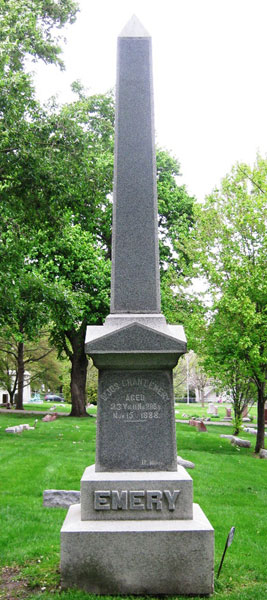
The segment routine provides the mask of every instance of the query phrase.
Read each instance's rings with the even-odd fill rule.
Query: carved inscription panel
[[[176,446],[175,442],[172,381],[171,371],[100,371],[99,380],[98,409],[98,432],[96,466],[97,470],[176,470]]]
[[[141,511],[146,510],[150,511],[154,510],[158,511],[162,511],[164,504],[168,511],[174,511],[176,507],[176,502],[181,490],[166,490],[168,489],[162,491],[158,490],[98,490],[94,491],[94,509],[98,511],[103,510],[130,510]]]
[[[100,397],[102,401],[106,401],[111,398],[110,407],[111,419],[125,421],[129,423],[139,423],[154,419],[160,419],[162,416],[163,401],[167,402],[169,397],[167,391],[156,382],[147,377],[131,376],[132,377],[122,378],[121,382],[116,382],[103,390]],[[151,401],[152,396],[156,399]],[[116,400],[116,395],[119,400]],[[134,393],[131,391],[134,389]],[[136,388],[138,391],[136,394]]]

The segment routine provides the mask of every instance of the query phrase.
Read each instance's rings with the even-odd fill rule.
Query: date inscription
[[[168,395],[165,389],[152,379],[145,377],[131,377],[127,376],[119,382],[115,382],[101,392],[100,397],[102,401],[106,401],[110,400],[105,407],[110,409],[111,417],[115,420],[130,423],[134,423],[147,422],[160,419],[162,411],[163,405],[168,399]]]

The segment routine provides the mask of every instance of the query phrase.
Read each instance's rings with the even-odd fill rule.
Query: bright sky
[[[76,23],[65,30],[66,42],[64,49],[64,58],[66,70],[62,75],[56,67],[38,66],[36,78],[37,91],[42,102],[52,95],[58,95],[61,102],[71,101],[70,84],[78,78],[91,93],[102,93],[115,86],[116,66],[116,38],[131,16],[135,14],[152,36],[153,49],[156,135],[158,144],[171,151],[179,159],[183,176],[180,181],[186,184],[188,191],[201,199],[214,188],[237,160],[253,164],[259,150],[265,157],[267,150],[267,0],[79,0],[80,10]]]

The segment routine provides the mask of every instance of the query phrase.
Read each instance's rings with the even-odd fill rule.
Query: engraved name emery
[[[174,511],[177,499],[180,493],[180,490],[166,490],[162,491],[156,490],[105,490],[94,491],[94,510],[162,510],[164,504],[169,511]]]

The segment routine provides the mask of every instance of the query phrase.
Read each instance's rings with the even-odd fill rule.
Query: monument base
[[[76,587],[90,593],[106,595],[116,594],[153,595],[165,594],[172,595],[180,594],[189,595],[210,595],[213,591],[213,558],[214,530],[198,504],[193,504],[193,519],[169,520],[81,521],[81,505],[71,505],[61,531],[61,583],[63,588]]]
[[[81,521],[102,520],[122,520],[189,519],[193,519],[193,484],[192,479],[185,469],[181,466],[175,471],[164,471],[158,472],[152,471],[132,472],[128,471],[118,472],[95,472],[95,464],[85,469],[81,482]],[[95,495],[98,495],[98,506],[94,505],[97,499]],[[118,507],[118,495],[120,499],[120,507]]]

